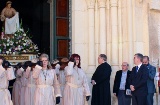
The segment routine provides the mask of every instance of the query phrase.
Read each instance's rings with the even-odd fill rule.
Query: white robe
[[[19,28],[19,16],[18,11],[15,15],[14,17],[13,15],[13,17],[9,19],[10,18],[6,18],[5,23],[5,34],[14,34]]]
[[[33,77],[33,71],[32,72],[30,68],[28,69],[26,69],[26,73],[27,83],[25,91],[25,105],[34,105],[34,97],[35,93],[34,95],[36,87],[36,82],[34,78]],[[34,71],[36,69],[33,68]]]
[[[52,69],[50,70],[42,70],[37,68],[39,67],[34,67],[37,69],[33,71],[33,78],[37,79],[36,80],[36,86],[37,84],[36,88],[34,102],[35,105],[56,105],[56,102],[55,97],[61,96],[59,83],[57,79],[57,77],[55,72],[56,71]]]
[[[8,89],[9,82],[7,81],[14,79],[15,79],[15,77],[13,67],[6,69],[8,70],[3,70],[5,69],[1,66],[3,65],[0,65],[0,105],[13,105],[12,100],[11,102],[11,97],[10,93]]]
[[[58,78],[58,80],[60,84],[60,87],[62,95],[61,100],[59,105],[63,105],[63,101],[62,103],[63,99],[63,95],[65,83],[66,83],[64,70],[60,70],[57,72]],[[65,105],[65,104],[64,103],[64,105]]]
[[[25,75],[26,75],[25,70],[22,74],[22,77],[20,79],[21,83],[21,87],[22,86],[20,90],[20,105],[26,105],[25,102],[25,91],[27,82],[27,78],[26,80]]]
[[[66,80],[66,84],[64,89],[63,98],[63,104],[66,105],[84,105],[85,103],[86,96],[90,96],[91,95],[89,87],[86,76],[84,72],[81,68],[73,68],[74,63],[73,62],[69,62],[67,67],[65,69]]]
[[[13,105],[20,105],[20,99],[21,95],[20,91],[22,86],[21,87],[21,82],[20,77],[21,79],[22,73],[23,71],[19,69],[16,71],[16,80],[13,85],[12,97]]]

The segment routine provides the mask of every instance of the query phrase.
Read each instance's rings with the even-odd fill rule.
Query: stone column
[[[118,67],[118,60],[119,62],[118,57],[119,59],[118,54],[118,38],[119,40],[118,31],[118,13],[117,8],[118,10],[117,6],[118,8],[118,1],[116,0],[112,0],[110,1],[111,11],[111,28],[112,42],[112,66],[114,67]]]
[[[107,36],[107,56],[108,56],[107,61],[110,65],[111,62],[111,30],[110,23],[111,25],[110,18],[111,20],[110,15],[110,0],[107,0],[106,3],[106,22]]]
[[[106,14],[105,16],[106,12],[105,13],[106,8],[105,10],[106,4],[106,0],[98,0],[99,10],[99,16],[100,16],[99,20],[100,24],[99,29],[100,32],[99,33],[100,37],[99,35],[100,45],[100,50],[99,48],[100,52],[101,53],[106,54],[107,50],[106,52],[107,46],[107,39],[106,35],[107,37],[106,32]]]
[[[88,44],[89,48],[89,49],[88,53],[89,51],[88,55],[89,59],[88,58],[89,62],[89,66],[95,66],[95,30],[94,32],[95,28],[95,19],[94,21],[95,17],[94,19],[95,15],[95,10],[94,12],[95,6],[95,0],[86,0],[88,7],[88,37],[89,35],[88,40],[89,44],[88,42],[89,46]]]
[[[110,0],[111,16],[111,35],[112,39],[111,37],[112,43],[112,48],[111,53],[112,51],[111,62],[112,68],[111,81],[110,79],[111,86],[113,86],[115,75],[117,70],[119,70],[119,55],[118,57],[119,53],[119,49],[118,42],[119,37],[118,28],[118,0]],[[117,104],[117,100],[115,96],[112,95],[112,105],[116,105]]]

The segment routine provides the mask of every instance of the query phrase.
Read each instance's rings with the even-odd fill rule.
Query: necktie
[[[136,66],[136,70],[138,73],[138,66]]]

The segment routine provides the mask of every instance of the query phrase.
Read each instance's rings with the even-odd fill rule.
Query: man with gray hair
[[[98,61],[99,65],[96,70],[92,77],[91,82],[93,86],[92,93],[92,98],[91,105],[111,105],[111,101],[110,86],[110,77],[111,73],[112,69],[111,71],[111,66],[106,62],[107,60],[107,56],[104,54],[100,54],[98,58]]]
[[[130,89],[130,85],[128,80],[129,80],[130,75],[131,71],[129,69],[129,64],[127,62],[123,62],[121,66],[122,68],[122,70],[117,71],[115,77],[113,89],[113,93],[118,99],[118,105],[130,105],[131,103],[131,96],[126,94],[128,89]]]

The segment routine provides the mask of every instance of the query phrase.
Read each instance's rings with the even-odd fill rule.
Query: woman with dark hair
[[[90,93],[89,87],[88,83],[87,78],[84,72],[81,68],[80,61],[81,60],[79,55],[77,54],[72,54],[69,60],[68,66],[65,67],[66,84],[64,89],[63,100],[63,105],[84,105],[86,100],[87,102],[88,101],[90,97],[91,94]],[[85,101],[84,96],[86,96],[86,99]]]
[[[47,54],[42,54],[40,57],[40,61],[42,61],[42,65],[40,66],[39,66],[40,64],[35,66],[35,69],[37,70],[33,70],[33,78],[37,79],[36,80],[36,85],[37,85],[36,87],[34,101],[34,105],[54,105],[59,104],[61,95],[59,82],[58,82],[56,74],[54,68],[53,70],[49,62],[49,58]]]
[[[9,66],[10,65],[8,61],[4,61],[4,57],[2,56],[0,56],[0,98],[1,102],[0,100],[0,105],[11,105],[13,104],[11,100],[11,97],[10,93],[8,89],[9,80],[11,80],[15,79],[15,77],[13,67]]]

